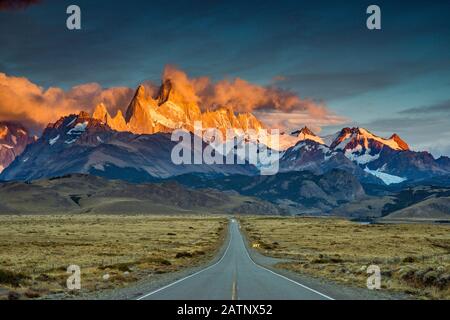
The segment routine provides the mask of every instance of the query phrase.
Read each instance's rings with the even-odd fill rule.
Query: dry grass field
[[[154,274],[170,272],[198,264],[210,258],[221,245],[227,229],[227,220],[221,217],[183,216],[51,216],[0,216],[0,299],[27,298],[35,298],[58,294],[69,294],[66,285],[68,265],[80,265],[82,290],[71,294],[80,294],[97,290],[119,287]]]
[[[339,219],[309,218],[282,218],[246,217],[241,219],[243,229],[253,243],[258,243],[260,252],[269,256],[293,259],[289,262],[279,264],[279,267],[301,273],[330,279],[339,283],[365,287],[368,275],[367,266],[374,264],[381,268],[381,290],[390,290],[407,293],[422,299],[450,299],[450,225],[416,224],[399,224],[365,225]]]

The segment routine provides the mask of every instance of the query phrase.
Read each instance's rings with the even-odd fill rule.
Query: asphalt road
[[[332,300],[332,298],[300,283],[278,274],[255,263],[250,256],[244,242],[238,223],[234,219],[230,221],[229,236],[229,242],[226,250],[218,262],[195,273],[156,290],[141,296],[137,300],[262,300],[266,299],[275,300]]]

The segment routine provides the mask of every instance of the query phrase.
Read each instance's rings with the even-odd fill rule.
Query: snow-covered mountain
[[[302,129],[292,132],[291,135],[297,137],[298,141],[303,141],[307,140],[314,141],[320,144],[325,144],[323,139],[312,132],[309,128],[305,126]]]
[[[237,165],[180,165],[174,164],[171,158],[171,154],[174,147],[178,142],[171,141],[171,137],[168,133],[144,134],[140,135],[127,132],[121,132],[111,129],[105,122],[93,118],[84,111],[79,114],[63,117],[55,123],[48,125],[43,134],[37,141],[29,145],[27,149],[0,175],[0,179],[7,180],[33,180],[41,178],[49,178],[74,173],[92,174],[113,179],[121,179],[138,182],[146,181],[189,173],[200,173],[209,175],[238,174],[256,174],[256,168],[248,164]],[[193,145],[191,157],[193,159],[202,153],[207,144],[199,146]],[[190,143],[190,141],[183,141],[183,143]]]
[[[143,124],[137,115],[145,114],[140,97],[131,102],[128,115],[132,121],[122,121],[120,113],[112,118],[102,104],[98,106],[93,117],[84,112],[62,118],[55,123],[48,126],[40,139],[36,141],[4,171],[0,178],[6,180],[16,179],[23,180],[58,176],[70,173],[91,173],[110,178],[122,178],[135,181],[147,181],[157,178],[163,178],[192,172],[206,174],[257,174],[263,168],[252,162],[252,158],[245,155],[246,165],[175,165],[171,159],[171,152],[176,143],[171,140],[169,128],[158,122],[158,133],[150,134],[136,134],[126,131],[115,130],[111,127]],[[294,145],[276,153],[279,157],[279,168],[281,172],[308,171],[318,174],[323,174],[334,169],[339,169],[349,172],[365,183],[388,184],[422,180],[450,174],[449,158],[443,157],[437,160],[429,153],[411,151],[403,140],[395,134],[389,139],[381,138],[362,128],[344,128],[335,135],[321,138],[306,127],[287,135],[280,135],[280,146],[287,141],[287,136]],[[6,167],[24,148],[29,139],[22,127],[14,129],[3,127],[0,154],[9,162],[4,162]],[[212,116],[209,121],[221,121],[222,128],[239,123],[239,116],[235,116],[230,110],[219,109],[215,111],[224,117]],[[259,141],[255,141],[247,137],[237,141],[234,148],[254,149],[266,152]],[[200,154],[210,141],[204,141],[201,149],[191,151]],[[225,149],[220,154],[225,157],[230,150]],[[143,95],[143,90],[139,89],[136,96]],[[17,139],[17,149],[11,148]],[[267,152],[272,155],[270,147]]]
[[[0,173],[13,162],[14,159],[24,151],[27,145],[35,140],[35,137],[30,137],[30,136],[26,128],[20,124],[16,123],[6,122],[0,122]]]
[[[410,150],[408,144],[396,134],[387,139],[378,136],[363,128],[345,128],[335,134],[320,138],[315,135],[311,130],[305,128],[298,132],[305,138],[301,140],[294,146],[289,148],[282,154],[280,167],[284,170],[308,170],[319,173],[323,173],[333,168],[339,168],[351,172],[367,182],[367,178],[371,176],[381,180],[386,184],[400,183],[409,180],[417,180],[426,179],[436,176],[449,174],[448,162],[444,156],[437,160],[427,152],[415,152]]]
[[[309,171],[318,174],[323,174],[334,169],[340,169],[348,172],[359,178],[362,182],[379,184],[383,182],[379,178],[370,174],[346,157],[344,153],[338,150],[334,151],[324,144],[319,143],[313,140],[306,140],[300,141],[294,146],[281,153],[280,162],[280,171],[284,172],[295,171]]]
[[[398,135],[394,134],[391,138],[387,139],[382,138],[375,135],[363,128],[344,128],[336,137],[334,141],[331,142],[330,147],[333,150],[339,150],[343,151],[346,157],[360,165],[364,165],[379,158],[381,151],[385,148],[397,151],[405,151],[409,150],[409,147]]]
[[[306,126],[298,130],[291,132],[281,132],[278,136],[276,140],[278,144],[270,143],[267,145],[274,150],[282,151],[280,152],[285,151],[290,148],[294,146],[299,142],[309,140],[316,142],[320,144],[325,144],[322,138],[313,133],[309,128]]]
[[[336,138],[330,145],[330,148],[335,151],[342,151],[346,157],[361,167],[367,172],[383,180],[386,184],[399,183],[409,180],[417,180],[426,179],[436,176],[449,174],[448,169],[437,161],[429,152],[419,152],[411,151],[407,143],[396,134],[387,139],[378,136],[363,128],[343,128]]]
[[[144,180],[153,177],[165,177],[190,172],[215,173],[240,172],[246,174],[263,168],[252,160],[256,157],[249,152],[240,158],[247,161],[246,166],[211,166],[207,165],[175,166],[170,159],[171,150],[175,143],[170,140],[170,133],[179,128],[194,132],[194,122],[201,121],[204,130],[211,128],[217,129],[224,134],[229,130],[240,136],[231,147],[235,149],[257,150],[257,157],[269,147],[267,153],[279,157],[279,167],[282,172],[297,171],[310,171],[320,175],[334,169],[341,169],[351,173],[364,182],[389,184],[420,180],[450,174],[449,158],[443,157],[437,160],[429,153],[411,151],[407,143],[394,133],[390,138],[382,138],[363,128],[345,128],[333,135],[320,137],[307,127],[288,133],[277,135],[269,132],[269,139],[261,141],[259,136],[251,136],[250,131],[261,132],[265,127],[252,113],[236,114],[232,109],[223,106],[213,110],[202,111],[196,100],[186,95],[170,80],[165,80],[153,97],[143,84],[138,87],[124,115],[119,111],[112,117],[104,104],[99,104],[91,115],[84,112],[62,118],[46,128],[41,138],[30,146],[24,155],[13,161],[23,151],[30,140],[25,129],[11,124],[0,126],[0,172],[11,164],[0,178],[7,179],[33,179],[37,177],[59,175],[67,173],[94,173],[110,177],[120,177],[130,170],[130,175],[142,176]],[[204,138],[204,145],[214,144],[213,148],[225,157],[232,149],[225,145],[229,141]]]

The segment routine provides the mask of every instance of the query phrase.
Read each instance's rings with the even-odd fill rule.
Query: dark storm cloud
[[[3,15],[0,20],[0,29],[7,30],[13,26],[14,32],[0,32],[0,41],[8,50],[0,52],[0,60],[7,67],[0,71],[19,76],[24,75],[37,82],[48,86],[56,84],[67,88],[86,81],[86,77],[107,86],[116,85],[133,86],[145,79],[158,79],[164,64],[176,64],[193,76],[206,75],[216,79],[238,76],[253,82],[268,83],[274,76],[288,76],[283,85],[301,94],[317,99],[341,97],[396,83],[402,79],[388,73],[408,74],[409,65],[421,63],[424,73],[450,49],[448,42],[441,39],[449,36],[448,22],[440,19],[449,5],[438,6],[434,3],[424,5],[413,1],[408,3],[408,10],[404,10],[404,5],[387,1],[379,1],[383,9],[383,20],[388,29],[378,33],[369,33],[365,27],[367,1],[349,1],[344,4],[333,1],[232,1],[159,1],[76,1],[82,11],[82,30],[75,32],[65,29],[65,10],[71,1],[46,0],[40,11],[27,15]],[[423,59],[426,41],[432,41],[434,46],[441,47]],[[425,12],[418,19],[416,12]],[[399,62],[401,67],[393,69]]]
[[[41,0],[0,0],[0,11],[23,9],[24,9],[31,5],[36,4],[41,2]]]
[[[314,72],[310,73],[306,72],[294,74],[285,74],[284,79],[277,83],[289,87],[297,87],[301,88],[311,96],[320,97],[326,100],[338,99],[357,95],[372,91],[390,87],[418,77],[426,75],[446,68],[450,68],[450,60],[445,60],[441,61],[434,61],[426,63],[416,62],[411,62],[393,63],[380,68],[369,70],[362,70],[327,72]]]
[[[399,114],[420,114],[441,113],[450,113],[450,99],[433,105],[420,107],[406,109],[399,112]]]
[[[450,84],[450,61],[447,56],[450,51],[450,1],[376,1],[382,10],[382,31],[371,32],[366,29],[366,7],[374,2],[367,0],[342,1],[320,0],[315,1],[287,0],[272,1],[212,0],[151,0],[108,1],[76,0],[82,11],[82,31],[69,31],[66,27],[66,8],[75,2],[68,0],[45,0],[42,4],[23,10],[0,12],[0,71],[12,76],[24,77],[45,88],[55,86],[67,91],[81,83],[94,82],[104,87],[133,87],[145,80],[159,81],[164,65],[175,64],[192,77],[207,76],[213,81],[238,78],[260,85],[272,85],[275,78],[277,85],[302,97],[322,102],[328,106],[344,109],[347,101],[360,103],[362,107],[353,105],[348,114],[369,127],[373,124],[382,130],[390,117],[399,125],[416,125],[419,130],[426,129],[435,134],[443,130],[445,119],[434,119],[420,123],[405,113],[399,114],[400,106],[412,108],[427,104],[426,99],[414,100],[411,93],[422,92],[430,98],[429,106],[439,98],[435,92],[445,91],[442,87]],[[387,121],[369,123],[366,105],[373,105],[378,102],[377,110]],[[403,91],[396,89],[414,81],[418,82]],[[411,134],[418,143],[423,140],[419,135]],[[433,129],[432,122],[437,120],[440,125]]]

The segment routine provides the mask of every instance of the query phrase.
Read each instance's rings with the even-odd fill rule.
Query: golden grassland
[[[37,298],[52,294],[67,293],[67,266],[78,265],[81,269],[81,293],[123,286],[127,284],[155,274],[175,271],[198,264],[212,257],[220,246],[226,234],[227,221],[224,217],[180,216],[63,216],[0,216],[0,299],[13,298]]]
[[[429,299],[450,299],[450,226],[427,224],[382,224],[364,225],[340,219],[326,218],[282,218],[246,217],[241,219],[242,226],[251,242],[259,244],[259,249],[263,254],[275,257],[293,259],[286,262],[280,263],[278,267],[301,273],[330,279],[339,283],[348,284],[365,287],[368,279],[367,266],[374,264],[381,268],[381,289],[384,289],[411,294],[418,298]]]

